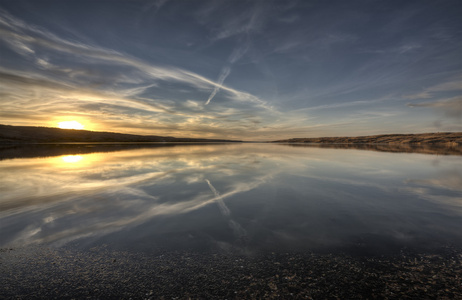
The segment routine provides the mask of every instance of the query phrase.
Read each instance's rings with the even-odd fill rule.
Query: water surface
[[[202,145],[133,145],[126,147],[111,145],[36,146],[27,150],[16,148],[2,150],[0,164],[0,214],[1,222],[0,247],[13,247],[35,245],[69,246],[87,248],[103,244],[115,249],[155,252],[159,249],[185,249],[199,251],[242,251],[248,253],[259,251],[347,251],[360,254],[391,252],[407,247],[419,249],[438,248],[448,244],[462,246],[462,156],[383,152],[383,148],[374,151],[265,144],[206,144]]]

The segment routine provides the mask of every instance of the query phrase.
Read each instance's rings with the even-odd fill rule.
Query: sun
[[[84,127],[85,126],[76,121],[63,121],[58,123],[58,127],[62,129],[83,129]]]

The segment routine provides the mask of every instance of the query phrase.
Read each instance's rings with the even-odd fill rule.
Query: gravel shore
[[[372,299],[462,299],[462,251],[447,247],[438,253],[411,253],[403,250],[398,254],[386,256],[358,257],[345,254],[295,253],[264,253],[249,255],[226,253],[195,253],[182,251],[168,252],[152,255],[119,251],[110,251],[101,246],[88,251],[36,247],[32,248],[0,249],[0,298],[5,299],[183,299]]]

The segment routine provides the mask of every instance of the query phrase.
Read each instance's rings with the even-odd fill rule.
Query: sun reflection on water
[[[63,156],[62,159],[64,162],[69,163],[76,163],[80,162],[83,158],[82,156],[78,155],[66,155],[68,156]]]

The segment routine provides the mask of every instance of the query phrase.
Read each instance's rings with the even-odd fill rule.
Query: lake
[[[449,245],[460,247],[462,242],[462,157],[457,152],[397,149],[384,146],[352,148],[346,146],[320,147],[310,145],[243,144],[114,145],[56,145],[3,147],[0,152],[0,211],[1,225],[0,244],[1,248],[37,246],[66,247],[84,250],[103,245],[111,249],[140,253],[182,250],[198,252],[236,252],[245,254],[289,251],[344,252],[362,256],[393,253],[405,248],[421,250],[435,249]]]

